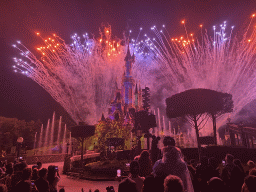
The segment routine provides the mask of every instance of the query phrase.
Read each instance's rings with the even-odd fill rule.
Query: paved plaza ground
[[[62,174],[63,166],[64,162],[59,162],[55,163],[51,163],[43,164],[43,168],[48,168],[49,165],[54,165],[59,167],[59,170],[61,178],[60,182],[58,184],[58,189],[64,187],[65,191],[66,192],[81,192],[82,187],[84,190],[84,192],[88,192],[90,188],[93,192],[94,192],[95,189],[99,189],[100,191],[101,192],[105,192],[107,186],[113,186],[116,192],[117,190],[118,192],[118,186],[119,182],[117,181],[92,181],[80,179],[75,179]],[[29,167],[32,167],[32,165],[29,165]]]

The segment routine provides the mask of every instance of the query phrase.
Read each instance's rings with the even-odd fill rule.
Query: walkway
[[[59,167],[59,171],[61,178],[60,182],[58,184],[59,189],[63,187],[64,187],[65,191],[66,192],[81,192],[82,187],[84,190],[84,192],[88,192],[90,188],[93,192],[94,192],[95,189],[99,189],[100,192],[105,192],[107,186],[113,186],[116,192],[117,190],[118,192],[118,186],[119,182],[117,181],[91,181],[79,179],[75,179],[65,176],[67,175],[62,174],[63,166],[64,162],[59,162],[55,163],[51,163],[43,164],[43,168],[48,168],[49,165],[54,165]],[[29,167],[32,167],[32,165],[29,165]]]

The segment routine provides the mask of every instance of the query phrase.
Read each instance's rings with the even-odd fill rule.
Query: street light
[[[23,137],[19,137],[17,140],[17,157],[21,156],[20,155],[20,149],[23,142]]]
[[[70,145],[68,141],[67,146],[67,154],[69,154],[69,145]]]
[[[138,145],[138,149],[140,152],[141,148],[141,142],[140,138],[142,137],[142,130],[138,129],[137,131]]]

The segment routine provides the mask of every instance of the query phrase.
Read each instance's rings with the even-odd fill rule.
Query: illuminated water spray
[[[232,35],[234,26],[228,27],[227,22],[225,22],[219,26],[214,26],[211,33],[204,32],[202,24],[200,27],[202,32],[196,35],[189,33],[185,25],[185,21],[182,21],[185,31],[185,35],[177,38],[172,38],[164,25],[161,30],[153,26],[149,34],[140,35],[142,29],[137,37],[130,40],[131,52],[135,52],[136,60],[132,70],[134,80],[141,82],[142,86],[147,85],[151,90],[151,98],[161,97],[161,101],[151,103],[156,110],[159,104],[164,105],[164,99],[174,94],[193,88],[205,88],[232,94],[235,106],[233,115],[240,111],[244,106],[256,98],[256,61],[256,50],[255,52],[256,43],[255,28],[251,29],[251,25],[253,21],[254,14],[250,23],[244,34]],[[37,48],[42,58],[38,58],[23,45],[19,42],[15,46],[25,58],[21,59],[15,58],[14,70],[24,74],[31,78],[46,90],[55,100],[61,104],[76,122],[82,121],[86,121],[90,123],[96,123],[100,118],[101,112],[106,112],[110,102],[113,98],[115,89],[115,81],[120,87],[124,69],[124,59],[127,49],[127,38],[120,40],[111,38],[111,29],[108,27],[103,30],[99,38],[89,38],[88,34],[84,34],[82,38],[76,34],[72,36],[73,43],[70,45],[65,44],[61,38],[55,35],[46,39],[41,37],[45,44]]]

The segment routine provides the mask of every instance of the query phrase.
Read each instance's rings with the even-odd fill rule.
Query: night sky
[[[20,0],[9,1],[1,0],[0,3],[0,112],[0,116],[11,117],[15,117],[26,120],[35,120],[39,119],[45,124],[48,118],[52,117],[52,112],[56,110],[57,116],[62,114],[67,121],[68,116],[62,108],[52,99],[50,95],[34,82],[25,76],[14,73],[12,68],[13,62],[12,58],[20,55],[18,51],[11,46],[19,40],[33,52],[36,52],[35,48],[43,42],[34,34],[39,31],[42,36],[46,37],[54,32],[64,39],[67,44],[71,42],[70,36],[75,33],[81,34],[88,32],[90,36],[95,35],[99,35],[99,28],[102,24],[110,24],[112,27],[112,34],[122,39],[122,34],[128,27],[133,31],[135,37],[141,26],[146,33],[154,25],[161,27],[164,23],[172,36],[176,36],[185,33],[180,21],[185,19],[187,30],[196,32],[200,29],[197,27],[201,24],[211,32],[212,26],[219,24],[226,20],[228,24],[237,26],[236,30],[242,29],[249,24],[250,17],[256,10],[256,0],[153,0],[144,1],[126,0],[79,0],[64,0],[60,1],[48,0],[37,1],[31,0],[24,1]]]

